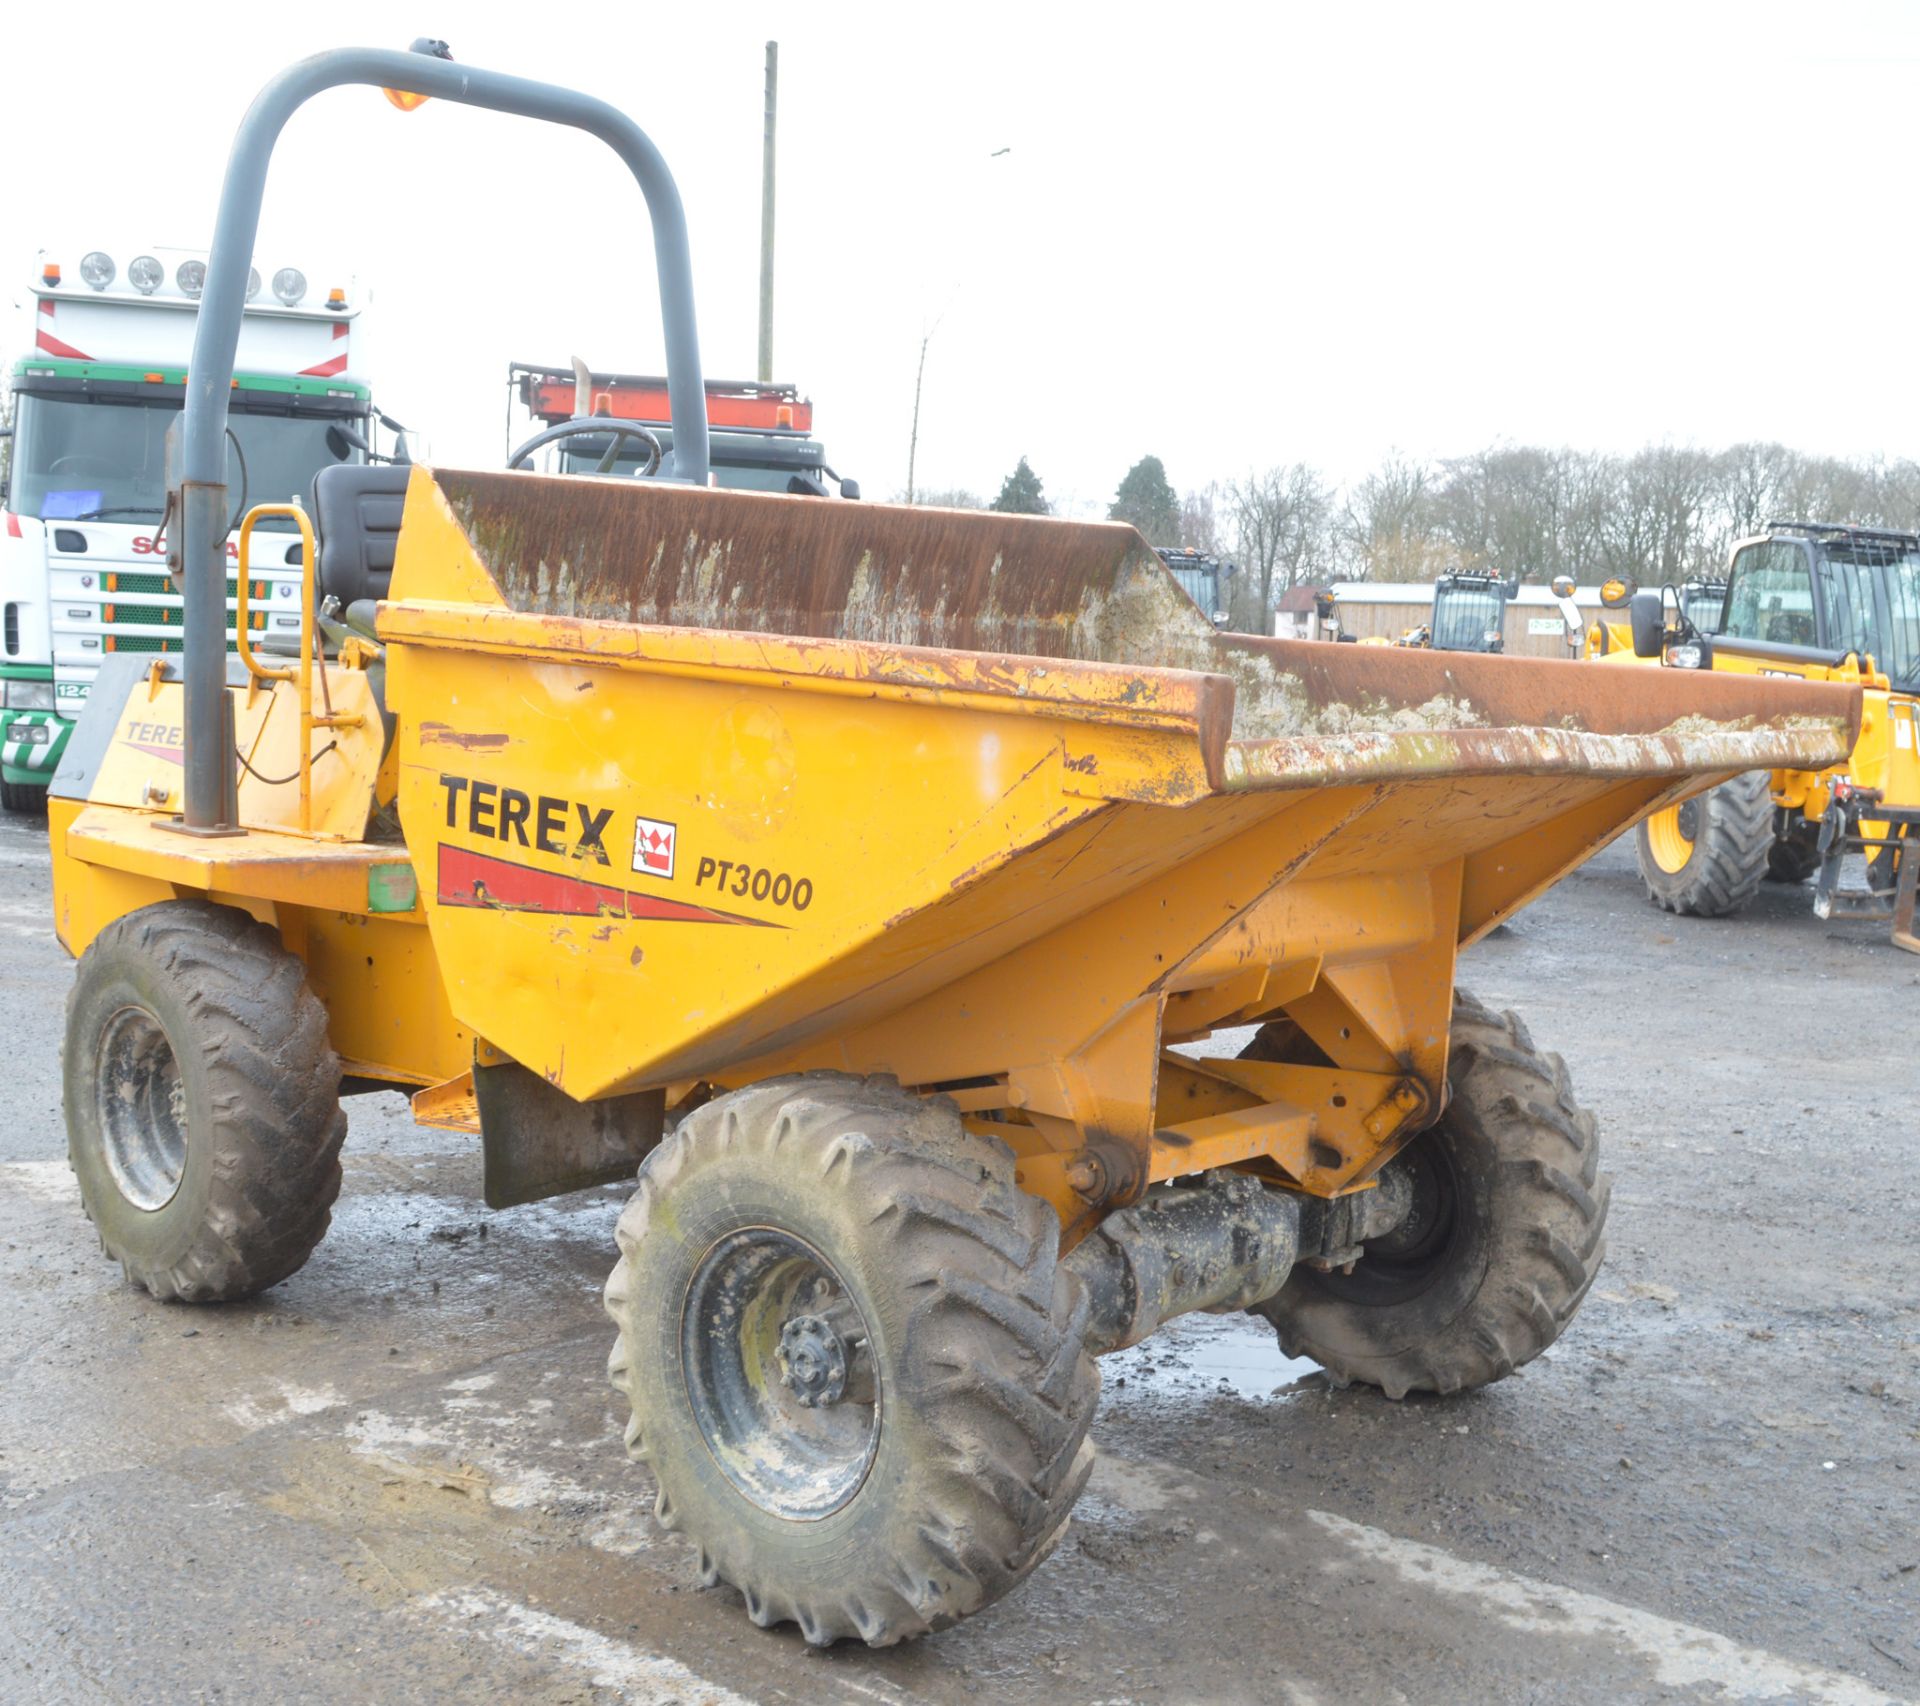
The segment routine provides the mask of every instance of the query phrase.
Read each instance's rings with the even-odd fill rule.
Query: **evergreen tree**
[[[1004,513],[1035,515],[1051,514],[1051,507],[1043,494],[1043,484],[1023,454],[1015,470],[1006,477],[998,496],[991,506],[993,510]]]
[[[1181,506],[1158,456],[1143,457],[1129,470],[1117,489],[1116,498],[1109,510],[1109,519],[1133,524],[1153,546],[1181,546]]]

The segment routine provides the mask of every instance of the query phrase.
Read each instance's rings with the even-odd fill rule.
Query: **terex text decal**
[[[578,860],[590,858],[603,866],[611,863],[602,838],[613,815],[613,808],[594,808],[583,802],[543,795],[532,796],[518,789],[442,773],[438,779],[445,792],[445,826]]]
[[[118,737],[121,742],[146,755],[177,764],[183,763],[184,743],[184,730],[181,725],[152,722],[134,719],[125,724]]]
[[[613,867],[608,847],[617,810],[562,796],[540,794],[464,776],[440,773],[446,829],[566,860],[574,868],[563,871],[443,843],[438,850],[438,898],[442,905],[577,916],[750,925],[780,929],[786,924],[628,889],[583,873],[583,866]],[[693,873],[693,886],[799,913],[810,907],[815,889],[812,879],[701,853]],[[673,883],[678,871],[678,827],[674,822],[635,815],[632,821],[632,872],[644,878]]]

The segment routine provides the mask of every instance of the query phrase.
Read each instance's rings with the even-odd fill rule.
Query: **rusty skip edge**
[[[1596,776],[1733,774],[1756,769],[1820,769],[1844,759],[1853,745],[1847,722],[1838,719],[1799,726],[1640,734],[1601,734],[1554,728],[1499,728],[1230,741],[1225,758],[1225,792],[1448,775],[1463,777],[1497,774],[1571,774]]]
[[[1198,741],[1210,785],[1225,786],[1225,752],[1231,733],[1236,690],[1226,676],[1189,670],[740,631],[641,625],[612,620],[528,614],[468,604],[410,600],[382,605],[378,630],[383,642],[516,658],[684,677],[747,679],[767,688],[934,702],[1183,734]],[[435,723],[434,738],[442,743],[492,738],[461,734]]]
[[[1585,661],[1455,653],[1425,649],[1361,646],[1224,634],[1216,638],[1217,668],[1252,690],[1237,716],[1236,735],[1389,732],[1413,718],[1430,727],[1571,729],[1600,734],[1660,734],[1680,723],[1703,729],[1788,725],[1797,720],[1859,720],[1863,700],[1857,684],[1665,668],[1607,669]],[[1264,705],[1282,683],[1306,714],[1287,704]],[[1287,714],[1288,727],[1255,728],[1276,712]],[[1337,710],[1352,726],[1330,726]],[[1443,723],[1432,716],[1441,708],[1449,714]]]
[[[1682,776],[1781,768],[1819,768],[1846,758],[1858,733],[1864,697],[1857,686],[1670,670],[1607,670],[1580,661],[1510,658],[1221,635],[1216,654],[1237,685],[1234,736],[1226,756],[1228,790],[1496,773]]]
[[[1682,775],[1761,768],[1820,768],[1845,758],[1858,727],[1859,687],[1647,672],[1616,672],[1550,660],[1368,655],[1355,647],[1230,637],[1216,656],[1232,675],[1127,665],[524,614],[493,608],[411,601],[384,607],[380,632],[395,642],[655,673],[755,678],[778,689],[896,696],[1189,734],[1197,741],[1209,784],[1214,791],[1491,772]],[[435,724],[430,739],[497,739],[460,735]]]

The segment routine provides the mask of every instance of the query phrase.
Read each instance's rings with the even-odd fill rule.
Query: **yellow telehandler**
[[[1637,831],[1638,866],[1651,900],[1671,913],[1725,917],[1750,903],[1764,881],[1798,884],[1813,876],[1815,916],[1890,920],[1895,944],[1920,953],[1913,920],[1920,862],[1907,857],[1908,837],[1920,837],[1920,535],[1834,524],[1775,522],[1733,546],[1727,576],[1657,593],[1611,581],[1603,599],[1630,619],[1602,619],[1587,630],[1587,654],[1613,662],[1648,662],[1752,676],[1845,682],[1862,688],[1863,712],[1859,739],[1843,761],[1830,767],[1754,771],[1650,816]]]
[[[1752,768],[1830,766],[1854,743],[1859,687],[1665,671],[1649,684],[1575,664],[1336,646],[1218,633],[1132,528],[713,489],[684,220],[668,170],[632,121],[585,96],[420,55],[353,49],[309,58],[267,85],[235,139],[198,320],[168,540],[185,593],[185,654],[108,658],[51,792],[58,933],[78,958],[62,1067],[71,1161],[105,1250],[156,1297],[210,1303],[260,1292],[308,1259],[340,1185],[341,1097],[401,1090],[422,1121],[475,1134],[493,1207],[635,1175],[605,1294],[637,1485],[758,1623],[883,1645],[945,1626],[1003,1595],[1047,1556],[1089,1474],[1098,1359],[1188,1309],[1258,1309],[1290,1351],[1394,1396],[1498,1381],[1556,1340],[1596,1277],[1609,1198],[1593,1119],[1519,1020],[1454,992],[1455,956],[1640,816]],[[608,141],[636,174],[652,215],[668,356],[673,445],[631,477],[340,465],[321,473],[311,507],[259,506],[239,524],[237,583],[227,585],[224,411],[269,150],[304,100],[345,83],[567,123]],[[274,514],[298,527],[309,584],[297,656],[260,656],[248,616],[254,526]],[[1260,1027],[1240,1054],[1202,1046],[1236,1025]],[[603,444],[604,417],[559,424]]]

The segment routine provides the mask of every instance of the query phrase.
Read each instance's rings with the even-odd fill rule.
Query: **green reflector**
[[[412,911],[417,903],[418,889],[412,865],[405,863],[374,865],[368,871],[368,892],[369,910],[373,913],[393,913]]]

